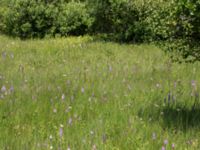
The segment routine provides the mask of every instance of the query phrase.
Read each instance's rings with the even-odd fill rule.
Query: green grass
[[[194,102],[198,100],[198,88],[200,80],[200,63],[190,64],[180,64],[172,63],[166,54],[154,45],[130,45],[99,41],[92,40],[92,37],[78,37],[51,39],[22,41],[0,36],[0,86],[1,90],[0,95],[0,149],[11,150],[29,150],[58,149],[65,150],[69,148],[72,150],[142,150],[160,150],[164,145],[163,141],[168,139],[167,150],[172,149],[171,144],[175,143],[175,149],[181,150],[186,149],[191,150],[200,148],[199,142],[200,138],[200,109],[198,103]],[[60,135],[60,130],[63,130],[63,136]],[[153,134],[157,135],[155,139],[152,138]]]

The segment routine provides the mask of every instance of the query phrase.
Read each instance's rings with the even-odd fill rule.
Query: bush
[[[4,16],[6,16],[7,11],[8,13],[7,9],[8,11],[7,2],[8,1],[0,0],[0,32],[3,32],[5,29],[6,28]]]
[[[91,12],[95,17],[95,21],[93,25],[93,30],[97,33],[108,33],[114,35],[113,37],[118,40],[124,41],[128,41],[141,42],[145,41],[150,35],[146,20],[149,15],[150,12],[152,11],[148,5],[144,3],[139,0],[103,0],[105,1],[97,0],[90,0],[88,1],[89,5],[89,8],[93,8]],[[152,2],[152,0],[146,0],[146,2]]]
[[[185,0],[174,0],[167,4],[169,5],[163,5],[166,7],[163,9],[157,9],[155,14],[156,14],[154,19],[151,24],[155,25],[152,27],[155,39],[159,37],[161,37],[160,39],[167,41],[167,44],[165,44],[164,49],[172,54],[174,53],[178,53],[179,57],[176,57],[176,60],[181,60],[193,62],[193,61],[200,60],[200,42],[199,44],[200,36],[200,4],[200,0],[193,0],[189,1]],[[160,21],[162,22],[156,21],[154,20],[162,20]],[[162,17],[161,16],[162,14],[166,14]],[[174,56],[173,59],[175,58]]]
[[[55,18],[57,18],[55,22],[57,28],[57,32],[65,36],[69,34],[72,35],[81,35],[85,34],[91,25],[92,25],[93,19],[89,14],[84,3],[71,2],[65,4],[65,3],[60,6],[60,10],[57,17]]]
[[[89,15],[85,7],[85,5],[79,2],[66,2],[61,0],[56,2],[54,1],[50,1],[24,0],[15,0],[10,3],[10,8],[4,16],[5,27],[4,32],[10,35],[17,36],[22,38],[39,37],[44,37],[45,35],[49,35],[53,36],[56,34],[66,35],[69,34],[74,34],[76,35],[84,33],[90,25],[92,20]]]
[[[87,33],[97,34],[98,33],[105,35],[104,37],[112,40],[116,40],[126,42],[136,42],[159,41],[169,43],[163,47],[165,50],[171,53],[178,53],[178,55],[187,60],[200,60],[199,50],[200,44],[199,42],[200,38],[200,0],[122,0],[47,0],[13,0],[9,2],[5,0],[0,0],[0,31],[13,36],[17,36],[22,38],[39,37],[43,37],[47,35],[54,36],[58,34],[62,36],[73,35],[81,35]]]

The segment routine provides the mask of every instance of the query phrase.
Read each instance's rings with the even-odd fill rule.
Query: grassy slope
[[[67,149],[69,146],[72,150],[81,149],[85,150],[94,148],[101,149],[116,149],[150,150],[161,149],[164,140],[168,139],[167,149],[171,149],[171,144],[175,143],[175,149],[199,149],[198,139],[200,141],[200,113],[198,108],[192,110],[192,106],[194,99],[190,93],[195,91],[195,85],[191,86],[191,81],[194,80],[198,83],[200,76],[199,63],[193,64],[172,64],[161,50],[152,45],[121,45],[113,43],[99,42],[92,41],[90,37],[77,38],[57,39],[35,40],[23,41],[0,36],[0,88],[5,85],[6,91],[0,91],[0,149],[50,149],[50,145],[55,149]],[[170,99],[170,106],[167,107],[164,103],[164,98],[169,96],[169,90],[174,98],[174,102]],[[60,131],[63,124],[63,134],[61,138]],[[155,140],[151,139],[154,132],[156,136]],[[9,87],[14,86],[14,92]]]

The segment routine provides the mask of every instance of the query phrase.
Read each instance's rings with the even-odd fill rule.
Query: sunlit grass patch
[[[199,108],[198,104],[199,96],[199,63],[191,64],[180,64],[172,63],[170,60],[160,49],[153,45],[135,45],[119,44],[110,42],[96,41],[91,37],[78,37],[22,41],[1,36],[0,41],[0,111],[0,149],[93,149],[145,149],[160,149],[164,147],[168,149],[198,149],[199,131]]]

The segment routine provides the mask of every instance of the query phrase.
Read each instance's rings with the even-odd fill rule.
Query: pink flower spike
[[[172,144],[172,149],[174,150],[175,148],[175,144],[173,142]]]
[[[163,145],[161,150],[166,150],[164,146]]]

